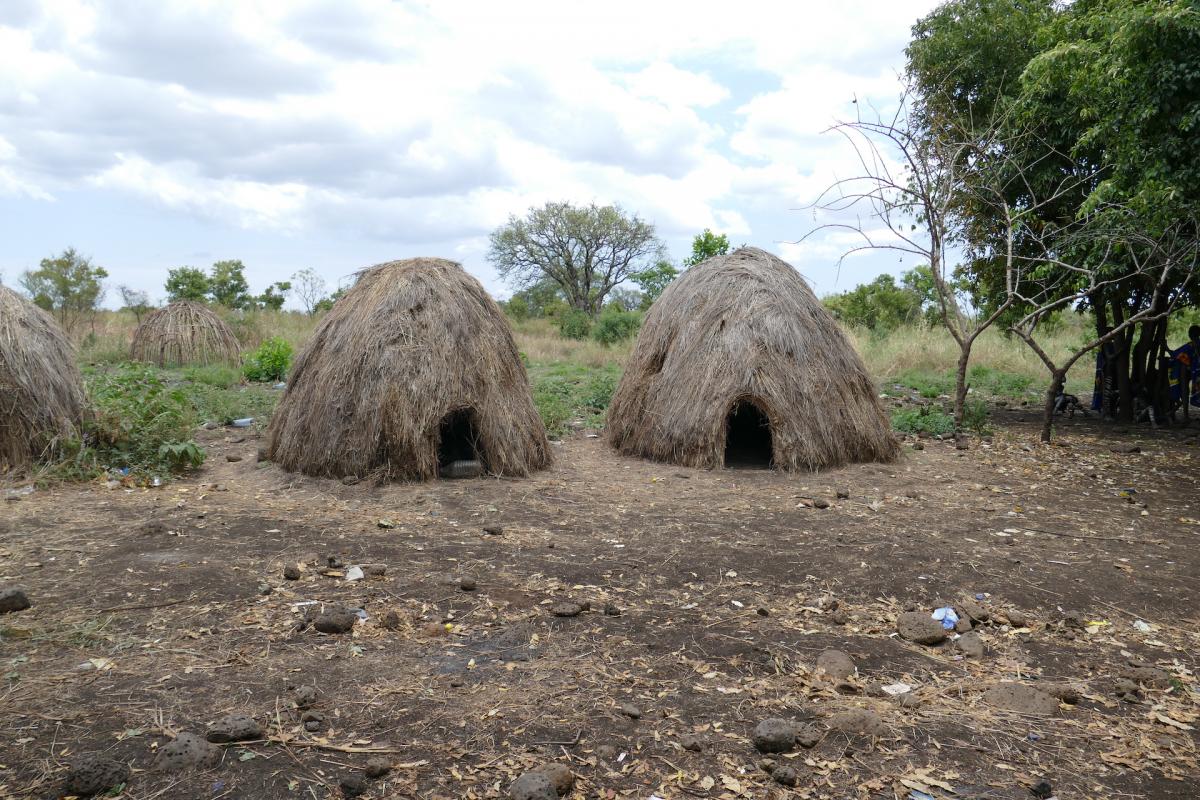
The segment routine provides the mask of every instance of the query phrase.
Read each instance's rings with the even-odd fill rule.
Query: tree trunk
[[[960,355],[956,367],[956,383],[953,412],[954,428],[956,433],[962,433],[965,413],[965,402],[968,390],[966,379],[973,341],[969,341],[961,345]]]
[[[1043,422],[1041,434],[1041,442],[1050,443],[1052,435],[1052,430],[1056,401],[1064,386],[1066,374],[1064,370],[1057,370],[1052,373],[1051,383],[1047,391],[1044,407]]]
[[[1133,401],[1133,389],[1129,377],[1129,348],[1132,332],[1128,331],[1112,339],[1115,352],[1113,369],[1115,373],[1118,397],[1116,419],[1121,422],[1132,422],[1134,414]],[[1124,304],[1114,297],[1112,301],[1113,317],[1113,328],[1120,325],[1125,321]]]

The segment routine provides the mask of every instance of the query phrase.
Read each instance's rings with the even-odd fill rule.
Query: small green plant
[[[583,391],[581,399],[585,407],[594,411],[603,411],[607,409],[617,385],[617,377],[610,373],[602,372],[592,376],[585,385]]]
[[[262,342],[258,349],[245,358],[243,373],[248,380],[258,382],[283,381],[290,366],[293,350],[292,345],[286,340],[280,337],[272,337]]]
[[[928,406],[897,408],[892,415],[892,427],[899,432],[915,434],[924,433],[930,435],[951,435],[954,431],[954,424],[953,417],[938,406]]]
[[[898,377],[898,382],[916,391],[923,397],[932,399],[953,393],[955,384],[953,376],[949,373],[938,373],[921,370],[907,370]]]
[[[964,428],[982,435],[992,432],[989,422],[990,414],[986,402],[979,398],[968,398],[964,405],[963,424]]]
[[[185,381],[226,389],[230,388],[239,384],[242,377],[239,371],[232,367],[224,365],[214,364],[215,365],[194,366],[185,368],[181,374]]]
[[[565,338],[577,340],[583,340],[589,337],[592,326],[592,319],[584,310],[572,309],[561,314],[558,319],[559,333]]]
[[[641,316],[636,312],[631,312],[613,308],[608,308],[600,315],[592,332],[592,337],[601,344],[608,346],[630,339],[637,331],[641,324]]]

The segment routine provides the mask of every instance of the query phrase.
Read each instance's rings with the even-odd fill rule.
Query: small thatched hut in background
[[[693,467],[715,467],[737,463],[810,471],[854,462],[890,460],[898,454],[898,444],[878,400],[876,387],[851,344],[794,267],[758,248],[744,248],[693,267],[671,284],[649,310],[607,414],[609,442],[620,452]]]
[[[442,259],[422,258],[383,263],[361,272],[356,284],[330,310],[294,363],[286,390],[268,429],[268,456],[285,469],[326,477],[378,475],[392,479],[426,479],[453,474],[452,464],[477,461],[488,474],[523,476],[550,463],[549,445],[541,419],[533,404],[528,379],[508,324],[494,300],[459,264]]]
[[[131,359],[166,366],[225,364],[237,364],[240,357],[238,340],[229,326],[215,313],[203,304],[190,301],[177,301],[150,313],[134,332],[131,348]]]
[[[56,438],[77,434],[85,403],[85,396],[73,346],[50,315],[5,287],[0,286],[0,472],[27,466],[43,454]]]

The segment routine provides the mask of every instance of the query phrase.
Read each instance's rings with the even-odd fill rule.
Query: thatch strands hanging
[[[429,479],[449,473],[449,465],[459,459],[478,460],[487,474],[523,476],[550,463],[549,446],[542,422],[533,404],[528,379],[507,322],[494,300],[459,264],[442,259],[420,258],[379,264],[362,272],[356,284],[333,306],[295,362],[286,391],[268,429],[268,456],[283,468],[317,476],[334,477],[375,475],[391,479]]]
[[[165,367],[186,365],[235,364],[239,362],[239,343],[231,328],[214,312],[201,303],[189,301],[177,301],[151,313],[135,330],[131,346],[131,358]]]
[[[0,286],[0,472],[26,467],[44,455],[59,438],[77,435],[85,403],[81,374],[76,364],[74,347],[50,315],[5,287]]]
[[[608,412],[608,439],[622,453],[695,467],[719,467],[725,463],[728,431],[742,432],[733,421],[748,415],[766,424],[760,429],[774,467],[789,470],[815,470],[852,462],[891,460],[899,448],[877,398],[877,391],[859,356],[803,279],[789,264],[758,248],[744,248],[693,267],[666,289],[649,311]]]

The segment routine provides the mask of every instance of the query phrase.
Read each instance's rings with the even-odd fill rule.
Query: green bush
[[[955,387],[955,381],[952,372],[936,373],[920,370],[907,370],[898,376],[898,382],[918,392],[924,398],[936,398],[943,395],[952,395]]]
[[[592,318],[584,311],[576,309],[571,309],[562,313],[558,319],[559,333],[565,338],[577,340],[583,340],[589,337],[592,326]]]
[[[285,379],[293,354],[292,344],[280,337],[272,337],[262,342],[258,349],[244,358],[243,373],[248,380],[258,382],[281,381]]]
[[[241,383],[242,375],[237,369],[225,365],[216,364],[212,365],[194,366],[185,368],[181,372],[183,379],[190,382],[226,389],[233,387]]]
[[[921,433],[932,435],[949,435],[954,433],[954,425],[952,416],[938,406],[928,406],[899,408],[894,411],[891,419],[893,428],[900,432],[916,434]]]
[[[522,321],[527,320],[530,316],[530,304],[523,296],[515,295],[507,301],[501,303],[502,309],[509,318],[515,321]]]
[[[606,346],[625,341],[633,337],[641,325],[641,315],[636,312],[625,311],[609,307],[600,315],[592,332],[592,337],[598,342]]]
[[[963,427],[981,435],[992,432],[989,422],[990,414],[986,402],[978,398],[968,398],[964,404]]]
[[[181,389],[171,387],[155,369],[146,365],[128,364],[119,368],[89,375],[87,386],[92,408],[84,427],[84,440],[76,444],[65,468],[83,478],[104,470],[121,470],[137,476],[162,475],[200,466],[206,454],[191,438],[196,425],[195,409]]]
[[[610,373],[599,373],[592,376],[585,385],[580,399],[585,407],[594,411],[605,411],[609,405],[617,384],[617,377]]]

